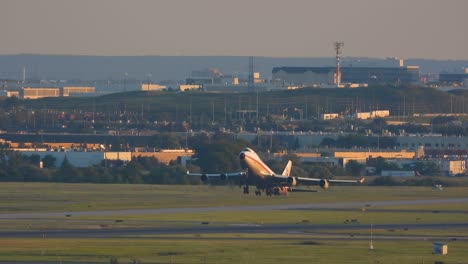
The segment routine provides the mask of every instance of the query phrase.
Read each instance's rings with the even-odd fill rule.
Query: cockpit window
[[[251,152],[253,151],[249,148],[245,148],[244,147],[243,152]]]

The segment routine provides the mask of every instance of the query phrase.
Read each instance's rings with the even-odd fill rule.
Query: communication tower
[[[248,90],[249,92],[253,92],[254,90],[254,69],[253,60],[253,56],[250,56],[249,59],[249,64],[248,81]]]
[[[339,86],[341,82],[341,64],[340,66],[341,59],[342,49],[344,45],[344,42],[336,42],[334,43],[334,47],[336,54],[336,70],[334,78],[334,84],[338,86]]]
[[[26,68],[27,67],[23,66],[22,73],[22,83],[24,84],[26,81]]]

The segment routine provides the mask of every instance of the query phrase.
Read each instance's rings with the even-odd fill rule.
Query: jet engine
[[[296,178],[295,178],[291,176],[287,178],[287,182],[289,186],[296,186],[297,183]]]
[[[201,180],[203,183],[207,183],[208,181],[208,176],[206,174],[202,174],[201,176]]]
[[[239,156],[240,160],[244,160],[245,158],[245,153],[241,153]]]
[[[227,175],[225,174],[220,174],[220,179],[221,181],[225,181],[227,179]]]
[[[329,181],[325,179],[321,179],[319,183],[319,186],[324,189],[330,188],[329,187]]]

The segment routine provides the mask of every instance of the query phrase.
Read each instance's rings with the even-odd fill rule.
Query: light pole
[[[153,74],[149,73],[147,75],[148,78],[147,83],[147,89],[149,92],[150,88],[150,80],[152,75]]]
[[[126,71],[124,74],[124,92],[128,91],[127,90],[126,87],[127,77],[128,79],[128,74]]]

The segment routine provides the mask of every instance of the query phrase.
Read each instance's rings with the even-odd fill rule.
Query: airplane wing
[[[271,175],[278,180],[282,180],[286,181],[289,185],[294,186],[297,184],[308,185],[318,185],[323,188],[326,189],[329,187],[330,183],[358,183],[362,184],[365,180],[365,178],[362,178],[358,180],[345,180],[329,179],[311,178],[303,177],[299,177],[280,175]]]
[[[246,173],[244,172],[223,173],[214,174],[196,173],[191,173],[188,170],[186,175],[190,176],[199,177],[201,178],[202,182],[208,182],[211,180],[215,180],[228,181],[237,180],[241,178],[246,176]]]
[[[292,192],[318,192],[317,190],[313,189],[304,189],[294,188],[290,188],[289,191]]]

